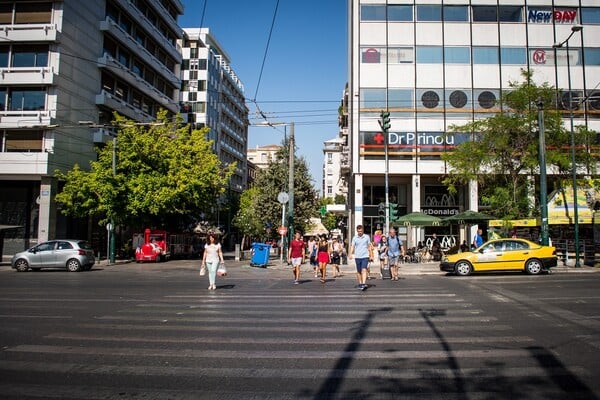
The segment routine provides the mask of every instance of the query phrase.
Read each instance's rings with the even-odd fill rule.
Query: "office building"
[[[509,0],[499,2],[483,0],[428,1],[420,2],[401,0],[349,0],[349,142],[352,164],[350,196],[352,226],[364,223],[367,234],[384,227],[377,209],[385,199],[384,173],[386,169],[384,142],[389,146],[389,201],[398,204],[400,215],[418,211],[440,217],[449,216],[461,211],[480,209],[477,183],[473,181],[452,195],[440,181],[448,171],[440,155],[458,145],[458,138],[444,136],[450,125],[461,125],[499,112],[498,100],[511,81],[522,81],[521,70],[532,70],[537,84],[546,82],[558,88],[558,106],[564,110],[565,126],[569,124],[568,77],[575,99],[580,99],[574,106],[575,123],[600,133],[600,5],[594,0],[535,1]],[[383,137],[378,121],[382,109],[391,112],[391,128],[387,137]],[[573,26],[583,26],[569,40],[569,69],[567,65],[567,48],[553,48],[554,44],[570,36]],[[442,245],[449,247],[459,236],[452,236],[448,227],[436,227],[437,232],[447,235],[449,242]],[[422,238],[423,231],[415,228],[411,243]],[[408,228],[401,227],[401,236],[413,235]]]

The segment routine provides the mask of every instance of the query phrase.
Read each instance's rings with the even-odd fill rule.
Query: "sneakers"
[[[295,285],[298,285],[299,283],[298,279],[297,281],[296,279],[294,282]]]

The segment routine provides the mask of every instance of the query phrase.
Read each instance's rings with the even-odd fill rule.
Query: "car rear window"
[[[86,241],[78,241],[77,243],[79,247],[79,248],[87,250],[91,250],[92,248],[88,242]]]

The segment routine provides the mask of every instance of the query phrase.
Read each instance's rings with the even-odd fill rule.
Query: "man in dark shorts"
[[[364,229],[362,225],[358,225],[356,228],[357,234],[352,238],[349,255],[349,259],[354,257],[356,265],[358,284],[358,288],[362,290],[367,289],[367,283],[366,285],[368,265],[373,258],[373,247],[369,235],[364,233]]]

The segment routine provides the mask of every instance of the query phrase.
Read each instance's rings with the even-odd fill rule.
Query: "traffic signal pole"
[[[388,134],[390,126],[390,113],[386,111],[381,111],[380,116],[382,118],[378,121],[380,126],[383,131],[384,141],[385,172],[385,223],[383,231],[386,236],[388,235],[390,223],[390,216],[389,189],[389,168],[388,145]]]

